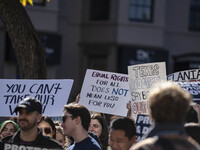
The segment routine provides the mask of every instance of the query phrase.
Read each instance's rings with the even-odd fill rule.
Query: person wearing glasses
[[[64,106],[62,121],[62,123],[61,125],[63,128],[65,136],[72,137],[74,140],[74,144],[73,144],[67,149],[70,150],[101,150],[101,148],[97,141],[90,136],[88,134],[88,129],[91,121],[90,114],[87,108],[79,104],[75,103],[71,103]]]
[[[43,116],[41,120],[38,125],[39,128],[43,131],[43,135],[47,136],[51,138],[56,139],[56,129],[53,121],[50,117],[46,116]]]
[[[45,148],[61,150],[63,149],[61,145],[56,141],[43,135],[42,132],[37,126],[40,121],[42,117],[42,106],[41,102],[34,98],[32,98],[28,97],[21,101],[19,105],[15,108],[14,112],[17,112],[18,114],[18,124],[20,128],[13,136],[7,137],[2,140],[4,142],[6,142],[11,144],[22,145],[28,149],[32,149]]]

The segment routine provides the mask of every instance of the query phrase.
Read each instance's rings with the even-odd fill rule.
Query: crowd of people
[[[136,142],[137,137],[135,120],[131,116],[131,110],[130,103],[127,104],[128,112],[126,117],[112,116],[116,118],[108,122],[104,114],[91,112],[84,106],[79,104],[80,95],[77,96],[76,102],[70,103],[63,107],[62,122],[52,121],[51,117],[42,115],[42,104],[37,99],[29,97],[21,101],[14,111],[17,112],[18,116],[2,122],[0,125],[0,138],[1,144],[0,149],[5,149],[5,144],[11,144],[10,150],[13,144],[15,144],[15,149],[17,150],[16,145],[22,145],[28,149],[32,147],[51,149],[64,150],[159,150],[200,150],[200,126],[199,121],[200,115],[200,108],[198,104],[194,104],[191,96],[189,93],[173,82],[166,81],[158,84],[150,90],[148,97],[149,105],[149,117],[153,120],[153,124],[143,140]]]

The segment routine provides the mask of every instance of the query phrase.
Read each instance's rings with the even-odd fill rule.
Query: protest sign
[[[63,150],[60,148],[61,149],[57,148],[47,148],[45,147],[31,146],[19,144],[14,144],[5,142],[1,142],[0,144],[0,148],[3,150]]]
[[[177,82],[181,87],[190,93],[193,97],[193,101],[199,103],[200,105],[200,81],[195,81],[193,82]]]
[[[167,80],[170,80],[176,82],[184,89],[188,91],[189,91],[189,92],[193,97],[194,102],[200,103],[200,69],[194,69],[190,70],[186,70],[178,72],[173,73],[167,76]]]
[[[67,103],[70,92],[72,87],[73,81],[74,80],[66,80],[68,79],[62,80],[25,80],[5,79],[0,79],[0,103],[1,107],[0,112],[0,116],[6,116],[17,115],[14,112],[15,107],[26,97],[34,97],[39,100],[42,104],[43,105],[43,109],[42,111],[44,115],[51,116],[61,116],[62,114],[63,106]]]
[[[136,122],[136,138],[137,136],[136,142],[140,142],[139,141],[144,139],[149,131],[152,124],[153,124],[151,119],[150,119],[148,115],[140,114],[138,114]]]
[[[148,102],[147,98],[150,88],[156,83],[162,80],[166,80],[166,69],[165,62],[160,62],[156,63],[151,63],[136,65],[128,66],[129,83],[131,98],[132,117],[135,118],[137,117],[137,114],[147,114],[148,108]]]
[[[82,87],[80,97],[80,101],[79,103],[85,106],[91,111],[99,112],[116,115],[122,116],[126,116],[127,112],[126,104],[127,104],[130,99],[129,87],[128,82],[128,75],[124,74],[115,73],[96,70],[87,69],[86,73]]]
[[[170,80],[176,82],[184,81],[191,82],[196,81],[200,81],[200,69],[194,69],[192,70],[186,70],[178,72],[173,73],[167,76],[167,80]]]

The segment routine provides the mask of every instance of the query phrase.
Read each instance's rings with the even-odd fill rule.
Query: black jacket
[[[61,145],[56,141],[53,139],[51,139],[43,135],[42,136],[42,132],[39,128],[38,130],[38,134],[37,137],[30,146],[37,147],[45,148],[62,150],[63,149]],[[20,130],[12,136],[7,137],[2,140],[2,142],[6,142],[14,144],[20,145]]]

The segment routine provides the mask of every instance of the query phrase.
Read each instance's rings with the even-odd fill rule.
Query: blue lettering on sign
[[[126,96],[126,95],[128,91],[127,89],[117,88],[118,89],[114,88],[113,89],[112,94],[119,95],[121,95]]]

